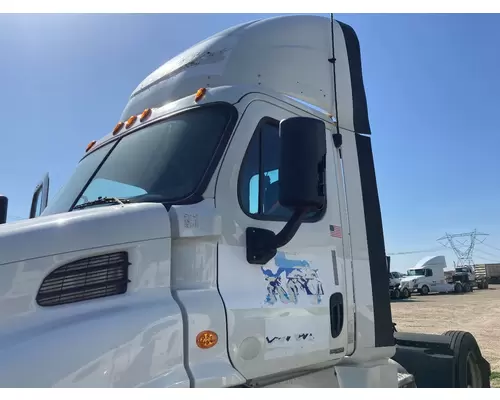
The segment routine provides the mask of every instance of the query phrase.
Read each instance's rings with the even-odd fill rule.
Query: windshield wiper
[[[97,205],[110,204],[122,204],[120,205],[126,204],[131,202],[127,199],[121,199],[114,197],[98,197],[98,199],[93,201],[85,202],[81,204],[77,205],[73,207],[73,210],[83,209],[89,207]]]

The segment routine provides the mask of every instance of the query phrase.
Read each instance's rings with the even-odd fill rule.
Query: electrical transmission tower
[[[451,234],[446,233],[446,235],[436,240],[439,242],[445,247],[452,249],[457,257],[457,262],[456,267],[468,267],[466,266],[474,267],[473,254],[476,243],[483,243],[486,238],[480,239],[481,236],[487,236],[488,234],[478,232],[476,230],[467,233]]]

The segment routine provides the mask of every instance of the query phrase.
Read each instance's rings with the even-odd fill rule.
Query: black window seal
[[[287,222],[289,218],[282,216],[276,216],[261,214],[261,179],[259,179],[259,195],[258,214],[252,214],[244,208],[242,200],[240,187],[243,179],[242,175],[243,167],[248,155],[252,141],[257,134],[261,135],[261,131],[264,125],[271,125],[279,128],[280,121],[268,116],[262,117],[253,133],[246,150],[240,165],[240,169],[238,174],[237,189],[237,195],[240,208],[246,216],[252,219],[260,221]],[[328,199],[326,194],[324,206],[315,213],[313,217],[305,218],[302,223],[315,223],[321,221],[326,213]],[[262,142],[259,137],[259,176],[261,172],[262,160]]]

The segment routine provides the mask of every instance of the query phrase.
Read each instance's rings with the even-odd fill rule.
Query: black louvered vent
[[[45,278],[38,292],[36,300],[40,306],[53,306],[121,294],[126,293],[128,282],[128,268],[130,264],[128,260],[128,255],[125,251],[82,259],[68,264],[56,269]]]

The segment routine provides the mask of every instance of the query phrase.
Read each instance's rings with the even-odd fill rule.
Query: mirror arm
[[[304,217],[308,211],[308,209],[300,209],[295,211],[291,218],[287,222],[281,231],[277,234],[270,230],[260,228],[248,227],[246,230],[246,257],[248,263],[258,265],[265,265],[276,255],[277,249],[287,244],[294,236],[299,228]]]
[[[281,231],[275,236],[274,243],[274,247],[277,249],[282,247],[286,245],[295,235],[301,224],[303,219],[307,213],[309,209],[297,209],[293,214]]]

